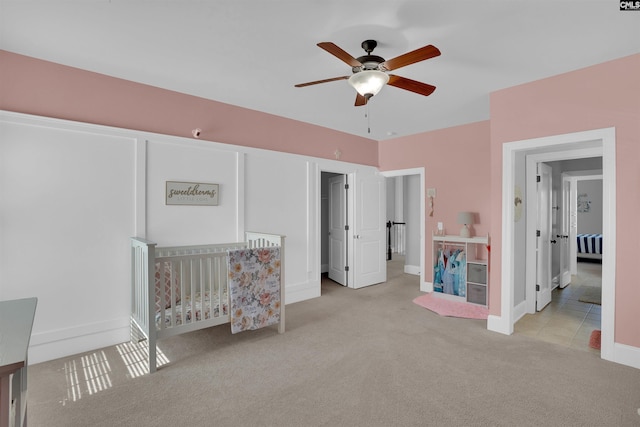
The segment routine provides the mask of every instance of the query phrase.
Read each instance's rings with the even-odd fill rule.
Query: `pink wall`
[[[477,213],[477,223],[473,227],[474,235],[484,235],[490,231],[490,174],[489,170],[490,156],[490,125],[488,120],[465,125],[379,142],[379,162],[381,170],[387,171],[421,167],[425,168],[425,188],[436,188],[433,217],[427,217],[425,231],[425,251],[426,281],[431,281],[432,253],[431,234],[436,228],[437,222],[443,222],[447,234],[458,235],[461,226],[456,223],[457,213],[461,211],[469,211]]]
[[[631,56],[496,92],[491,95],[491,192],[493,201],[491,205],[491,234],[494,242],[501,242],[501,230],[502,144],[507,142],[609,127],[616,127],[617,234],[616,239],[616,295],[615,342],[640,348],[640,311],[638,307],[640,300],[640,289],[637,270],[638,258],[638,231],[628,232],[636,229],[640,202],[640,107],[640,53]],[[490,282],[492,286],[491,301],[491,313],[500,314],[500,287],[495,285],[500,283],[500,245],[494,245]]]
[[[378,161],[376,141],[343,133],[293,120],[179,93],[48,62],[0,50],[0,109],[9,111],[185,137],[192,137],[191,130],[198,127],[204,130],[200,139],[218,142],[332,159],[337,148],[341,151],[341,161],[376,166]]]

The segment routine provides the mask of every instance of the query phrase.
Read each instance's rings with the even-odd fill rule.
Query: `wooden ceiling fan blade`
[[[402,67],[418,62],[438,56],[441,54],[439,49],[432,45],[428,45],[386,61],[379,65],[380,68],[388,71],[395,70]]]
[[[317,46],[323,49],[336,57],[346,63],[352,67],[359,67],[363,65],[360,62],[348,53],[333,43],[331,42],[322,42],[317,44]]]
[[[390,74],[388,84],[389,85],[417,93],[422,95],[427,96],[431,94],[435,91],[436,87],[428,84],[406,78]]]
[[[312,85],[330,82],[340,80],[344,80],[349,78],[351,76],[340,76],[342,77],[337,77],[326,79],[315,81],[305,83],[297,84],[296,83],[295,87],[304,87]]]
[[[366,98],[362,95],[358,93],[356,94],[356,98],[354,106],[363,106],[367,104],[367,98]]]

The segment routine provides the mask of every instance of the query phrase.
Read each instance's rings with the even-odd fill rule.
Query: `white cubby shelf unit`
[[[460,301],[487,306],[489,291],[489,250],[490,240],[489,235],[465,238],[457,235],[441,235],[433,234],[432,238],[433,246],[433,278],[434,294],[440,296]]]

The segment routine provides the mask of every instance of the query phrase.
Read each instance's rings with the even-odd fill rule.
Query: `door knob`
[[[551,242],[549,243],[555,244],[556,242],[556,240],[554,239],[549,241]]]

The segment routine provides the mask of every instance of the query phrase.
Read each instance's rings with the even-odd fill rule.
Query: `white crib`
[[[148,340],[149,364],[149,373],[156,372],[157,355],[156,346],[158,340],[168,337],[230,322],[227,253],[239,249],[279,247],[280,257],[280,308],[278,328],[279,333],[284,333],[285,317],[284,242],[285,236],[264,233],[246,232],[244,242],[192,246],[158,247],[155,243],[139,238],[131,238],[132,285],[131,336],[133,342]]]

